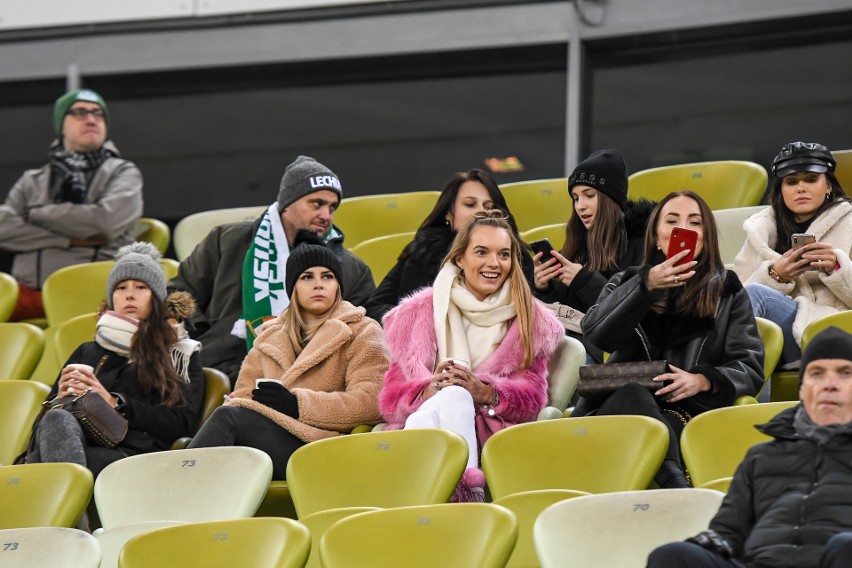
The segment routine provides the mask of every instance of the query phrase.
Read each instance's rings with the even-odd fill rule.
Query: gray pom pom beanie
[[[108,307],[113,308],[112,299],[113,292],[119,283],[126,280],[134,280],[145,282],[151,289],[153,294],[160,302],[164,301],[167,295],[166,280],[160,263],[162,254],[151,244],[146,242],[135,242],[119,249],[116,255],[117,261],[109,275],[106,290]]]

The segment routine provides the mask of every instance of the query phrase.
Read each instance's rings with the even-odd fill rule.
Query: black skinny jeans
[[[286,467],[290,457],[296,450],[305,444],[304,442],[268,418],[250,409],[231,406],[223,406],[216,409],[189,444],[189,448],[225,446],[244,446],[256,448],[268,454],[273,461],[273,480],[286,480]]]

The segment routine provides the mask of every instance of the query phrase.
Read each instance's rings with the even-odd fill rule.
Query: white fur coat
[[[849,258],[852,247],[852,204],[844,202],[824,212],[811,223],[808,232],[814,234],[817,241],[830,243],[834,246],[840,269],[827,274],[822,271],[808,271],[791,283],[779,283],[769,276],[768,270],[780,256],[774,249],[777,238],[773,209],[768,208],[754,215],[745,221],[743,226],[747,236],[745,244],[735,259],[735,271],[743,283],[760,283],[792,297],[799,304],[792,332],[797,342],[801,342],[802,333],[807,325],[818,318],[844,310],[852,309],[852,263]]]

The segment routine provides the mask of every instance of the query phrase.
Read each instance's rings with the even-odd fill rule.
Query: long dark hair
[[[701,251],[695,258],[699,263],[693,269],[696,273],[685,285],[674,292],[674,312],[679,315],[691,315],[699,317],[711,317],[715,315],[725,281],[726,272],[719,248],[717,227],[712,211],[703,199],[691,190],[671,192],[654,208],[649,219],[645,235],[645,264],[652,264],[658,253],[657,228],[665,203],[677,197],[689,197],[697,203],[702,217],[703,233],[703,243]]]
[[[777,239],[773,249],[781,255],[792,247],[791,238],[792,234],[799,232],[797,226],[793,212],[789,210],[784,202],[781,187],[784,177],[775,177],[770,198],[770,204],[774,213]],[[824,174],[828,180],[830,188],[830,192],[827,197],[813,214],[812,219],[816,218],[824,212],[842,202],[848,202],[852,201],[840,184],[833,172],[826,171]]]
[[[173,365],[170,349],[177,340],[177,335],[166,315],[164,305],[151,294],[151,314],[139,323],[139,328],[133,336],[130,347],[130,358],[137,370],[138,379],[143,393],[147,395],[154,389],[160,394],[163,405],[169,407],[177,406],[183,402],[183,380],[177,373]]]
[[[418,229],[419,230],[429,227],[440,227],[445,225],[447,214],[452,213],[460,187],[466,182],[480,182],[486,189],[495,209],[501,210],[506,218],[515,238],[520,241],[519,232],[515,220],[510,211],[503,195],[494,179],[486,171],[479,169],[472,169],[467,171],[455,173],[441,192],[435,205]],[[400,256],[401,259],[407,256],[411,243],[408,244]]]
[[[598,197],[597,211],[590,231],[586,229],[578,215],[574,211],[569,219],[566,228],[566,239],[561,251],[562,255],[573,262],[585,265],[590,272],[601,272],[618,270],[618,257],[622,244],[626,242],[627,238],[623,212],[615,201],[596,189]]]

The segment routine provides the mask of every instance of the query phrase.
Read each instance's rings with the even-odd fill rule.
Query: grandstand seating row
[[[483,465],[495,503],[509,509],[513,535],[496,564],[473,562],[465,565],[534,566],[536,549],[542,566],[639,566],[652,547],[668,540],[679,540],[704,528],[720,502],[721,493],[697,490],[645,490],[662,459],[669,434],[663,425],[647,417],[612,416],[549,421],[520,425],[495,434],[483,450]],[[311,529],[314,541],[308,565],[318,566],[317,556],[328,566],[360,566],[360,562],[336,564],[334,550],[326,550],[325,537],[347,541],[351,555],[366,554],[374,566],[393,565],[400,551],[421,542],[423,555],[473,538],[466,530],[483,530],[482,521],[461,523],[467,528],[454,538],[438,530],[458,516],[485,505],[445,505],[467,463],[467,445],[457,434],[441,430],[407,430],[338,437],[306,445],[292,456],[287,472],[300,520]],[[241,446],[160,452],[126,458],[106,468],[93,486],[90,472],[72,464],[40,464],[0,467],[0,497],[5,505],[0,515],[0,529],[34,526],[72,526],[93,493],[104,528],[95,534],[112,560],[102,566],[129,566],[130,546],[115,565],[124,542],[170,523],[215,523],[241,533],[226,521],[253,515],[271,478],[271,460],[262,452]],[[749,446],[766,438],[751,427],[793,404],[732,407],[709,412],[689,423],[684,433],[684,457],[695,481],[729,477]],[[151,566],[195,566],[176,551],[173,564],[153,535],[149,542],[138,549]],[[231,531],[211,525],[157,532],[163,538],[183,538],[184,544],[195,541],[195,530],[207,535]],[[583,543],[590,532],[574,526],[577,522],[598,527],[596,554],[607,553],[592,563]],[[344,531],[341,519],[375,508],[392,510]],[[389,530],[400,530],[412,545],[387,549],[367,535],[378,535],[388,548]],[[548,533],[549,515],[557,517],[562,536],[555,541],[538,533]],[[423,521],[448,542],[419,534]],[[699,514],[684,517],[694,499],[706,503]],[[549,506],[567,499],[574,502],[557,515]],[[597,547],[610,534],[623,534],[622,539]],[[373,524],[383,519],[395,524],[395,529]],[[665,525],[649,533],[641,524]],[[350,540],[356,531],[364,548]],[[200,557],[217,556],[205,548]],[[309,556],[307,543],[300,562]],[[223,545],[217,554],[229,555]]]

